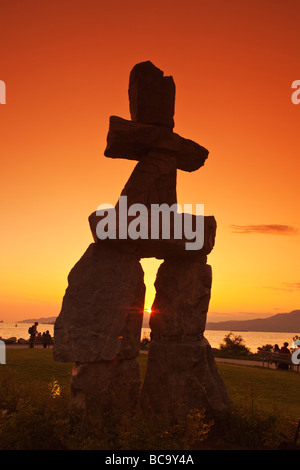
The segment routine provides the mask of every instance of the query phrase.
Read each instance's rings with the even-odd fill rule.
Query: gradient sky
[[[135,0],[107,2],[91,0],[0,0],[1,40],[0,79],[6,83],[6,105],[0,105],[1,203],[1,240],[0,319],[7,321],[58,315],[70,270],[92,241],[87,218],[101,203],[115,203],[135,164],[131,161],[104,158],[109,117],[114,114],[129,120],[128,83],[130,70],[138,62],[150,60],[168,75],[173,75],[176,85],[175,132],[206,147],[211,152],[205,166],[193,173],[178,172],[178,203],[183,204],[205,203],[205,215],[214,215],[218,224],[215,248],[207,259],[213,270],[213,287],[208,319],[212,321],[235,318],[246,319],[300,309],[300,222],[299,217],[300,137],[300,105],[291,103],[292,82],[300,78],[300,4],[298,0],[139,1]],[[153,283],[158,262],[146,259],[143,264],[147,286],[146,307],[150,308],[154,294]]]

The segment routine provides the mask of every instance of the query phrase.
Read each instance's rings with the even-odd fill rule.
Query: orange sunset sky
[[[102,203],[115,203],[136,162],[103,157],[110,114],[130,119],[127,89],[130,70],[138,62],[150,60],[167,75],[173,75],[176,85],[175,132],[206,147],[211,152],[205,166],[193,173],[178,172],[178,203],[183,204],[204,204],[206,215],[214,215],[218,225],[215,247],[207,259],[213,270],[213,286],[208,320],[215,321],[234,318],[245,319],[285,312],[300,308],[300,221],[299,217],[300,195],[300,106],[292,103],[292,82],[300,78],[300,4],[298,0],[177,0],[129,1],[75,0],[0,0],[0,79],[6,83],[6,105],[0,105],[1,198],[1,241],[0,320],[9,321],[58,315],[67,283],[67,274],[92,241],[87,217]],[[159,262],[151,259],[142,262],[147,287],[146,308],[151,306],[154,294],[153,282]]]

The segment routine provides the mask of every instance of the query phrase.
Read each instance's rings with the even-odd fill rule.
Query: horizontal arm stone
[[[181,170],[191,172],[196,170],[203,166],[208,155],[208,150],[191,140],[183,138],[169,129],[164,127],[139,123],[123,119],[116,116],[111,116],[109,130],[107,138],[107,146],[104,153],[105,156],[111,158],[123,158],[131,160],[138,160],[151,151],[156,150],[176,157],[177,164],[177,168]]]
[[[113,247],[122,252],[134,254],[139,258],[151,258],[164,259],[170,257],[178,257],[182,256],[197,261],[206,263],[206,257],[212,250],[214,246],[217,226],[214,216],[204,216],[203,225],[204,230],[203,237],[203,245],[201,249],[186,250],[186,244],[193,240],[187,239],[182,229],[182,238],[175,237],[174,213],[173,215],[167,211],[164,216],[169,217],[170,225],[170,231],[169,236],[165,238],[162,233],[162,213],[160,216],[158,238],[151,238],[151,228],[153,221],[150,213],[145,218],[140,216],[139,219],[142,225],[147,227],[147,238],[132,239],[128,236],[124,238],[120,236],[120,227],[119,214],[113,209],[106,209],[104,215],[98,215],[97,211],[93,213],[89,216],[89,222],[94,241],[99,244]],[[108,226],[106,232],[107,238],[103,240],[98,239],[97,228],[98,223],[106,217],[110,212],[115,219],[115,225],[112,230]],[[130,223],[137,217],[133,216],[126,216],[126,232],[127,234]],[[203,216],[192,215],[192,223],[194,230],[196,227],[196,218],[202,218]],[[181,218],[185,215],[183,214],[178,214]]]

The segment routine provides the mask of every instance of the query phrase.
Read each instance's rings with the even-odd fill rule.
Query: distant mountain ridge
[[[38,323],[43,324],[54,324],[57,318],[56,316],[51,316],[53,317],[48,317],[34,318],[21,320],[16,322],[17,323],[33,323],[37,321]],[[143,328],[148,328],[149,326],[149,320],[150,316],[149,313],[144,313],[143,324]]]
[[[279,332],[300,333],[300,310],[295,310],[289,313],[277,314],[269,317],[250,320],[233,320],[218,322],[207,322],[206,329],[209,330],[232,330],[264,332]]]
[[[36,318],[21,320],[16,323],[33,323],[37,321],[38,323],[45,324],[51,324],[55,322],[57,317],[54,316],[50,317],[46,317]]]
[[[286,332],[300,334],[300,310],[295,310],[289,313],[283,313],[264,318],[259,318],[251,320],[231,320],[219,322],[207,322],[206,327],[207,330],[249,331],[270,332]],[[33,323],[37,321],[41,324],[54,324],[57,317],[45,317],[22,320],[16,323]],[[143,327],[149,327],[148,320],[149,322],[149,316],[145,314],[143,325]]]

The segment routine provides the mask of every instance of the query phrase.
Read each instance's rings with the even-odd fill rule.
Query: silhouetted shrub
[[[224,343],[220,344],[220,351],[223,353],[227,353],[239,355],[246,355],[250,354],[250,350],[245,346],[243,338],[239,335],[235,335],[231,332],[224,336]]]

